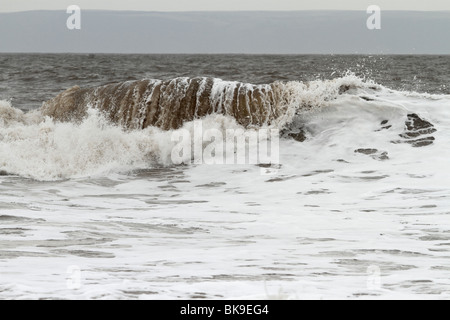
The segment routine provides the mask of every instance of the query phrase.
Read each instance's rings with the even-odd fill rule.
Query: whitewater
[[[31,110],[21,110],[8,100],[0,100],[0,299],[12,299],[341,299],[450,299],[449,247],[450,243],[450,174],[448,170],[450,155],[450,94],[394,89],[351,73],[333,79],[279,82],[288,98],[271,105],[271,116],[248,122],[247,115],[216,108],[202,114],[183,114],[187,117],[174,127],[155,124],[143,126],[111,117],[111,112],[91,101],[82,104],[83,114],[75,118],[63,119],[46,112],[46,103]],[[171,138],[177,130],[194,131],[194,119],[200,118],[204,130],[242,129],[245,133],[260,128],[277,128],[281,132],[278,164],[241,165],[173,164],[170,155],[176,143]],[[213,89],[208,101],[226,106]],[[215,86],[229,87],[236,82],[214,79]],[[269,88],[266,83],[245,88]]]

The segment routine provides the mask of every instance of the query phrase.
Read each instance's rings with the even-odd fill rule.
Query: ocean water
[[[450,104],[450,56],[352,56],[158,55],[46,55],[0,54],[0,299],[7,299],[329,299],[343,298],[358,299],[450,299],[450,294]],[[280,129],[279,164],[186,164],[176,165],[171,162],[174,133],[193,129],[193,121],[184,118],[182,127],[165,130],[152,126],[141,129],[126,129],[92,107],[81,120],[60,122],[41,113],[41,105],[72,86],[94,87],[117,82],[156,79],[167,81],[179,77],[212,77],[215,84],[236,81],[258,85],[280,83],[289,96],[284,109],[287,115],[282,122],[260,125]],[[227,129],[256,130],[243,126],[238,115],[212,113],[201,118],[203,128],[223,132]]]

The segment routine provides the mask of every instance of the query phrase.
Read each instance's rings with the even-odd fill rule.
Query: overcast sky
[[[425,1],[421,0],[125,0],[16,0],[0,0],[0,12],[28,11],[29,10],[63,10],[73,4],[77,5],[84,9],[121,10],[162,11],[202,11],[206,10],[210,11],[235,10],[364,10],[370,5],[374,4],[379,6],[384,10],[418,10],[422,11],[437,10],[450,10],[450,0],[429,0]]]

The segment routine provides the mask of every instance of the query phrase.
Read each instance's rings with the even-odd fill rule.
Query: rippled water
[[[113,163],[103,163],[107,169],[100,173],[65,177],[56,181],[41,181],[26,177],[39,159],[43,164],[61,159],[31,152],[15,164],[2,159],[14,159],[8,152],[27,151],[19,146],[44,129],[56,135],[69,128],[80,144],[93,135],[116,134],[122,141],[137,138],[131,133],[122,133],[100,126],[64,127],[51,123],[34,127],[0,124],[0,269],[0,298],[37,299],[83,298],[152,299],[188,298],[198,299],[227,298],[297,299],[310,298],[450,298],[450,175],[448,171],[450,134],[449,57],[413,56],[246,56],[10,55],[0,55],[0,99],[12,99],[12,105],[24,109],[34,109],[63,90],[74,85],[88,86],[141,78],[167,79],[177,76],[211,76],[254,83],[293,80],[305,81],[339,78],[349,70],[383,85],[377,91],[365,86],[341,96],[319,109],[302,115],[299,120],[308,137],[303,143],[288,138],[280,140],[280,166],[268,168],[255,165],[203,165],[130,167],[116,171]],[[417,136],[433,138],[432,144],[420,147],[404,142],[405,124],[414,112],[431,123],[437,131]],[[37,139],[36,150],[53,152],[52,145]],[[22,167],[24,174],[11,174],[5,168]]]

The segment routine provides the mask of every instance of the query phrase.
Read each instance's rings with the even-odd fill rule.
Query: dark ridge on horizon
[[[366,21],[370,15],[363,11],[337,10],[275,11],[181,11],[177,12],[157,11],[82,10],[81,30],[67,30],[65,21],[71,15],[62,10],[39,10],[1,13],[0,26],[0,52],[32,53],[67,53],[168,54],[433,54],[437,55],[450,54],[450,42],[446,41],[450,27],[450,11],[382,11],[382,30],[369,30],[366,26]]]

